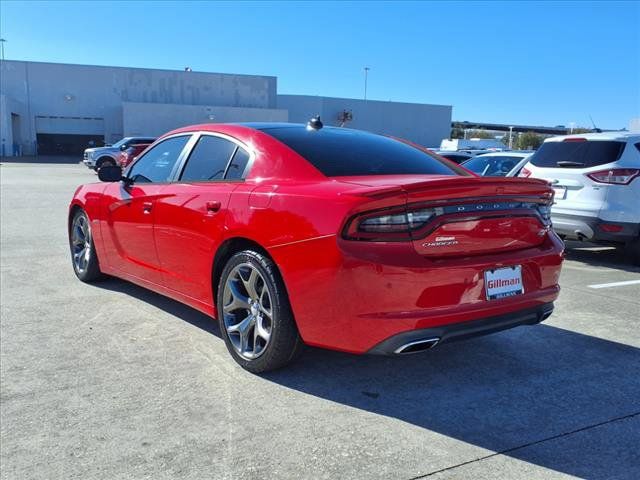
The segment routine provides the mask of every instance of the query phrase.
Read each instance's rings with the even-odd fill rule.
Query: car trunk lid
[[[355,190],[366,196],[397,196],[401,190],[406,200],[405,209],[410,226],[409,237],[417,253],[427,257],[464,256],[485,254],[494,252],[527,248],[541,244],[549,228],[548,211],[553,194],[551,189],[546,182],[536,179],[493,178],[450,176],[392,176],[383,178],[351,178],[343,180],[361,186]],[[412,224],[412,218],[419,218],[421,223]]]

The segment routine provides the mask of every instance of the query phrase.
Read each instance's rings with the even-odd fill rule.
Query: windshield
[[[125,137],[111,146],[118,148],[130,141],[132,137]]]
[[[464,175],[462,169],[458,171],[422,150],[397,140],[387,137],[351,129],[326,127],[319,130],[309,130],[302,126],[280,127],[262,129],[267,133],[297,152],[325,175],[329,177],[338,176],[386,175],[405,174]]]
[[[504,176],[524,157],[518,156],[494,156],[484,155],[482,156],[477,156],[463,163],[464,167],[482,176]]]

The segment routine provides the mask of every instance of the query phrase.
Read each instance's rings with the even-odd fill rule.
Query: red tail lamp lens
[[[593,180],[599,183],[609,184],[628,185],[632,180],[640,175],[640,169],[610,169],[590,173],[586,175]]]

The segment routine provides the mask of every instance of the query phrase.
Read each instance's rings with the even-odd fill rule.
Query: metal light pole
[[[4,44],[7,40],[3,38],[0,38],[0,58],[3,62],[5,58],[4,55]]]
[[[364,74],[365,72],[364,81],[364,99],[366,102],[367,98],[367,87],[368,73],[370,69],[369,67],[364,67]]]
[[[513,126],[510,126],[509,129],[509,142],[508,146],[511,151],[512,148],[512,142],[513,136],[512,138],[513,130]]]

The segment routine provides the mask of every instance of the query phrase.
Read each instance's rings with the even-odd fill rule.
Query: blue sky
[[[195,71],[277,75],[279,93],[363,97],[363,66],[370,66],[368,96],[373,99],[454,105],[454,120],[550,125],[574,123],[590,127],[589,114],[600,128],[625,128],[631,117],[640,116],[640,2],[380,2],[275,2],[246,3],[130,2],[53,2],[49,3],[1,1],[0,8],[0,35],[7,40],[4,56],[8,59],[178,69],[190,66]]]

